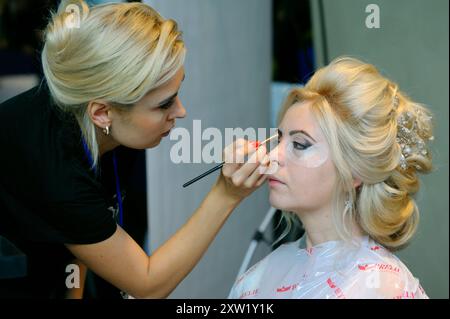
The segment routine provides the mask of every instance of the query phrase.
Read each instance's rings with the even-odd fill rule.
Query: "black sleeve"
[[[55,204],[50,207],[51,225],[55,230],[58,235],[55,239],[59,242],[66,244],[88,244],[100,242],[107,239],[113,235],[117,227],[116,223],[112,217],[112,213],[100,200],[96,201],[88,201],[83,199],[75,201]]]
[[[47,221],[56,232],[56,240],[65,244],[87,244],[99,242],[105,240],[115,233],[117,226],[116,222],[113,217],[113,212],[110,207],[105,192],[100,184],[94,180],[87,174],[78,172],[70,176],[65,184],[60,186],[65,191],[56,191],[57,196],[48,204],[48,212],[45,214]]]
[[[110,197],[98,177],[90,170],[81,142],[81,131],[75,117],[62,113],[52,103],[47,86],[43,90],[36,87],[0,104],[0,117],[2,121],[0,128],[0,148],[2,152],[0,159],[0,235],[18,240],[46,243],[59,243],[86,244],[102,241],[110,237],[117,228],[111,209]]]
[[[32,241],[38,243],[83,244],[95,243],[108,239],[115,231],[117,226],[111,212],[108,208],[106,202],[96,188],[83,186],[85,192],[73,193],[71,197],[62,197],[51,202],[39,200],[34,196],[25,198],[17,193],[12,193],[0,183],[0,224],[0,234],[13,239],[27,242]]]

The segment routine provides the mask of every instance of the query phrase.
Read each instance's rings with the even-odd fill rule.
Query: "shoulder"
[[[83,151],[80,137],[81,133],[74,118],[61,112],[52,101],[47,85],[43,83],[0,104],[0,117],[2,121],[0,128],[0,147],[6,151],[6,156],[0,157],[0,165],[2,172],[0,181],[7,185],[14,185],[14,190],[10,189],[16,195],[22,194],[29,198],[39,197],[48,200],[59,199],[66,194],[74,194],[73,190],[77,189],[79,185],[89,180],[85,170],[81,169],[84,164]]]
[[[106,197],[105,190],[100,181],[89,168],[89,164],[85,156],[81,140],[81,133],[73,118],[65,118],[52,102],[46,85],[33,88],[5,102],[0,105],[0,117],[2,121],[0,128],[0,147],[7,152],[0,159],[0,184],[6,190],[0,196],[0,205],[7,208],[0,212],[1,216],[12,220],[27,228],[26,234],[31,236],[34,230],[41,235],[37,228],[51,230],[59,240],[69,243],[82,243],[103,240],[115,230],[116,225]]]
[[[258,291],[259,283],[265,271],[266,267],[268,263],[268,259],[270,255],[269,255],[264,258],[251,267],[243,274],[238,277],[233,286],[229,295],[229,299],[237,299],[248,298],[257,295]]]
[[[414,277],[406,265],[396,256],[391,252],[382,246],[371,240],[368,243],[360,248],[354,263],[348,266],[348,271],[342,284],[348,298],[374,298],[393,299],[416,298],[428,298],[420,284],[418,279]]]
[[[287,259],[286,257],[291,256],[295,251],[297,246],[297,242],[292,243],[284,244],[280,246],[250,268],[243,274],[238,277],[231,290],[229,298],[234,299],[250,298],[258,296],[260,284],[267,274],[271,272],[271,266],[283,265]]]
[[[41,105],[44,103],[49,103],[50,99],[50,94],[48,89],[46,85],[42,83],[7,100],[1,103],[0,104],[0,115],[5,116],[19,114],[24,112],[33,108],[34,105]]]

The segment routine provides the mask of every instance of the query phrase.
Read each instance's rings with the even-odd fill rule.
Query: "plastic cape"
[[[355,238],[351,244],[343,241],[329,241],[305,250],[305,235],[298,240],[281,246],[252,267],[245,273],[237,279],[231,290],[229,298],[234,299],[273,299],[284,298],[345,299],[373,299],[377,298],[390,299],[406,299],[410,298],[429,299],[419,282],[396,256],[367,236]]]

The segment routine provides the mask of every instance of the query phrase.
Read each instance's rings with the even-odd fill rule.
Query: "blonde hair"
[[[163,19],[154,9],[143,3],[109,3],[89,8],[84,1],[62,1],[56,13],[52,11],[50,19],[45,31],[45,42],[42,52],[43,71],[53,100],[63,110],[74,114],[91,153],[95,166],[98,162],[99,152],[96,136],[96,128],[88,115],[87,108],[89,101],[103,99],[118,109],[128,109],[151,90],[157,88],[175,75],[184,62],[186,49],[175,21]]]
[[[289,107],[298,102],[311,102],[311,109],[330,147],[332,160],[336,168],[337,176],[334,198],[333,213],[336,230],[342,239],[348,240],[352,239],[351,223],[355,222],[372,238],[390,250],[396,250],[406,246],[416,231],[419,219],[419,211],[414,196],[419,191],[419,181],[417,173],[429,173],[432,169],[431,155],[429,151],[413,153],[406,158],[407,165],[406,169],[400,168],[401,147],[397,139],[399,117],[406,113],[423,115],[415,118],[424,142],[432,138],[431,112],[425,107],[413,101],[404,93],[400,91],[397,84],[382,76],[374,66],[350,57],[341,57],[334,60],[327,66],[318,70],[303,88],[295,88],[289,94],[279,114],[279,122]],[[353,185],[353,177],[359,178],[363,183],[356,190]],[[348,199],[353,205],[344,205]]]

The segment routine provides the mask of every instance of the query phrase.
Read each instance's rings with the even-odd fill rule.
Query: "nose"
[[[186,115],[186,110],[182,104],[180,99],[178,97],[176,98],[175,107],[173,108],[173,112],[171,112],[169,116],[169,120],[172,120],[178,118],[184,118]]]

